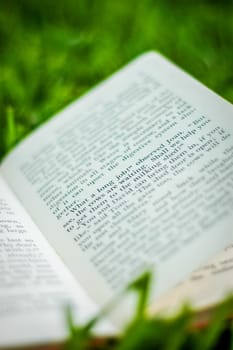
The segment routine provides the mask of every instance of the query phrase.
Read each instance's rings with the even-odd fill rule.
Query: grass
[[[73,100],[139,54],[148,50],[157,50],[169,58],[202,82],[228,100],[233,102],[233,0],[224,1],[144,0],[21,0],[1,0],[0,7],[0,159],[18,142],[35,128]],[[232,300],[223,303],[212,323],[203,331],[189,328],[193,315],[188,309],[169,322],[161,319],[147,319],[142,312],[146,297],[145,281],[142,287],[134,286],[140,297],[136,315],[120,342],[112,345],[103,344],[96,347],[103,349],[112,348],[120,350],[152,349],[179,350],[233,349],[232,324],[223,329],[226,315],[232,308]],[[96,319],[85,328],[71,327],[72,334],[67,349],[85,349],[89,346],[92,327]]]
[[[0,158],[29,132],[77,97],[137,55],[147,50],[158,50],[229,101],[233,102],[233,10],[232,1],[219,1],[143,0],[85,0],[81,1],[73,0],[1,0],[0,5],[0,137]]]
[[[145,273],[130,285],[125,292],[136,292],[138,295],[138,303],[136,306],[135,315],[123,334],[120,339],[116,339],[110,342],[106,340],[93,340],[93,328],[102,316],[107,314],[103,311],[83,327],[78,327],[73,324],[72,317],[68,314],[70,337],[65,346],[65,350],[88,350],[92,349],[99,350],[233,350],[233,322],[228,319],[229,315],[233,313],[233,296],[229,296],[215,309],[209,324],[203,328],[195,326],[195,315],[189,306],[184,306],[182,310],[171,319],[158,317],[150,318],[146,316],[145,311],[147,303],[151,276],[149,273]]]

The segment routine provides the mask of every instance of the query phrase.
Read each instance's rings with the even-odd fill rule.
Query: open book
[[[218,302],[225,294],[233,290],[233,106],[228,103],[158,54],[146,53],[115,74],[53,118],[16,147],[3,161],[0,168],[0,346],[49,342],[64,339],[67,333],[63,306],[68,302],[73,305],[74,312],[80,322],[84,322],[106,304],[132,280],[146,270],[150,269],[155,272],[155,282],[152,289],[151,304],[154,310],[167,309],[189,298],[198,309]],[[128,307],[124,305],[95,331],[101,335],[119,331],[130,313],[131,302]],[[206,263],[203,268],[189,275]]]

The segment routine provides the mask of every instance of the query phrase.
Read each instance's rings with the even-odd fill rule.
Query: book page
[[[201,310],[215,305],[229,295],[233,290],[233,245],[230,245],[222,252],[217,255],[201,268],[193,272],[190,278],[179,284],[165,295],[157,300],[150,306],[149,311],[152,314],[160,312],[165,313],[171,313],[179,310],[185,302],[189,303],[191,307]]]
[[[75,283],[67,270],[50,248],[40,232],[14,197],[11,191],[0,176],[0,331],[0,347],[41,343],[63,340],[67,335],[67,330],[65,310],[65,306],[72,305],[73,309],[77,314],[76,318],[80,323],[96,313],[96,309],[81,288]]]
[[[233,241],[233,110],[231,105],[213,93],[160,56],[150,52],[135,61],[63,111],[16,148],[2,164],[2,173],[43,233],[93,299],[102,306],[145,269],[150,269],[154,272],[156,281],[152,294],[155,299],[189,275],[194,270]],[[116,320],[121,324],[125,318],[125,307]]]

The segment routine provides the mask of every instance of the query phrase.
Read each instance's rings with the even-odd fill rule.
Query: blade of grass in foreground
[[[232,322],[228,328],[229,323],[227,320],[233,312],[233,295],[225,300],[217,307],[209,324],[205,329],[199,329],[193,326],[195,314],[189,306],[184,306],[180,313],[169,319],[160,317],[148,318],[145,312],[148,301],[151,279],[151,274],[146,272],[128,286],[124,292],[119,294],[117,298],[110,304],[106,307],[85,325],[81,327],[75,326],[73,322],[70,309],[68,310],[67,315],[70,332],[70,338],[66,345],[66,350],[83,350],[92,349],[105,350],[109,349],[122,350],[205,350],[233,350],[233,333]],[[135,314],[129,324],[120,338],[115,340],[112,345],[107,340],[98,342],[93,341],[93,328],[102,317],[107,315],[112,310],[116,307],[121,298],[128,292],[136,291],[138,298]],[[227,328],[229,331],[227,341],[222,341],[223,335]],[[220,346],[224,344],[224,349]]]

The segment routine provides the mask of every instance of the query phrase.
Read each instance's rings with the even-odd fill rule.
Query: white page
[[[67,330],[65,308],[68,304],[72,305],[77,320],[81,323],[96,314],[97,310],[95,306],[89,299],[83,290],[73,279],[69,272],[61,262],[14,196],[4,181],[0,176],[0,347],[52,342],[62,340],[67,336]],[[99,328],[99,332],[109,333],[111,328],[104,323]]]
[[[193,270],[233,241],[233,194],[232,190],[233,154],[233,131],[232,106],[158,55],[150,53],[140,58],[59,114],[20,145],[9,156],[2,165],[2,173],[48,240],[61,256],[69,268],[95,301],[103,305],[144,269],[149,267],[156,271],[156,282],[152,297],[158,297],[187,276]],[[123,322],[125,316],[122,310],[118,318],[119,323]],[[80,266],[85,266],[85,274]]]

